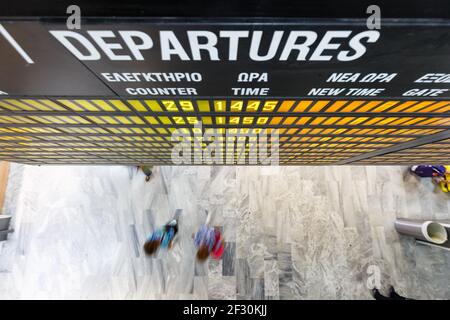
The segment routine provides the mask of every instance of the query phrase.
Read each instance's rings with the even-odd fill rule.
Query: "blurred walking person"
[[[414,174],[420,177],[430,177],[430,178],[443,176],[447,172],[449,172],[450,168],[449,166],[439,165],[415,165],[410,167],[410,171]]]
[[[145,175],[146,176],[145,180],[146,182],[150,181],[151,177],[153,173],[153,166],[149,166],[143,165],[145,166],[138,166],[138,170],[140,169]]]
[[[175,213],[174,217],[160,229],[158,229],[151,234],[146,241],[143,247],[146,254],[150,256],[156,254],[159,248],[171,249],[175,242],[179,224],[178,225],[179,218],[181,214],[181,210],[179,208]]]
[[[215,259],[220,259],[223,253],[224,249],[224,240],[220,231],[218,228],[212,227],[210,226],[211,214],[206,211],[207,216],[205,223],[201,225],[194,237],[194,242],[197,249],[196,257],[199,262],[205,262],[208,258],[210,256]]]
[[[380,292],[377,288],[372,289],[372,296],[373,296],[375,300],[412,300],[414,299],[407,298],[402,296],[396,292],[393,286],[390,286],[389,289],[388,296],[385,296],[382,294]]]

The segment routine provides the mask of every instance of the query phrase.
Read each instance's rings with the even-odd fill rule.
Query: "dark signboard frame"
[[[201,117],[225,118],[250,116],[248,112],[234,112],[230,106],[233,100],[244,101],[246,105],[251,100],[265,101],[270,100],[277,100],[277,107],[286,100],[296,100],[291,110],[269,115],[270,121],[277,117],[285,119],[291,117],[312,119],[301,125],[297,123],[287,124],[283,122],[282,128],[286,130],[321,129],[336,129],[349,127],[342,125],[329,125],[313,124],[318,118],[345,117],[354,117],[356,113],[342,111],[354,101],[365,100],[363,106],[372,101],[378,101],[382,104],[387,104],[393,99],[396,103],[380,112],[357,112],[357,118],[405,118],[423,117],[427,121],[436,118],[449,118],[449,112],[389,112],[397,106],[414,100],[412,107],[431,100],[431,105],[448,100],[450,95],[427,97],[420,96],[406,97],[398,94],[406,90],[400,85],[396,84],[397,91],[374,97],[360,96],[325,96],[307,95],[305,89],[296,94],[291,91],[275,91],[266,96],[230,95],[220,91],[215,92],[204,90],[198,96],[162,95],[148,96],[144,95],[134,96],[125,95],[122,90],[102,80],[101,73],[105,71],[112,72],[118,64],[102,61],[98,63],[77,60],[63,47],[57,47],[55,39],[50,38],[47,31],[57,25],[63,31],[65,20],[61,18],[50,17],[40,18],[11,18],[0,19],[0,24],[10,23],[8,28],[15,37],[21,34],[26,36],[27,28],[18,31],[10,27],[27,23],[38,25],[46,30],[49,38],[48,46],[54,46],[56,52],[53,56],[48,52],[43,50],[42,55],[50,65],[63,60],[69,64],[54,67],[56,74],[73,77],[70,82],[56,77],[51,83],[56,86],[54,91],[37,94],[32,85],[41,85],[49,87],[45,82],[51,80],[51,69],[46,67],[38,70],[37,74],[44,77],[38,78],[29,77],[25,72],[21,75],[12,63],[7,63],[3,75],[8,83],[13,85],[16,79],[17,88],[24,89],[28,85],[31,89],[25,94],[19,92],[11,95],[0,96],[0,103],[5,99],[14,100],[9,105],[27,104],[28,100],[36,102],[46,98],[63,108],[63,111],[21,110],[9,111],[2,107],[0,111],[0,116],[23,117],[27,118],[52,116],[56,117],[77,116],[87,120],[95,116],[104,117],[127,117],[134,116],[142,120],[144,124],[113,124],[110,128],[121,129],[131,129],[177,127],[193,127],[188,124],[187,117]],[[450,35],[450,20],[428,19],[423,20],[401,19],[383,19],[381,33],[391,32],[389,46],[385,44],[374,53],[373,47],[368,47],[366,56],[355,64],[351,73],[356,73],[358,69],[369,72],[380,69],[380,64],[371,65],[371,61],[380,54],[391,53],[381,58],[381,65],[397,68],[400,62],[405,64],[404,71],[422,75],[426,73],[450,73],[450,63],[436,58],[450,54],[450,41],[445,41],[445,37]],[[116,34],[120,25],[127,29],[135,27],[156,26],[169,30],[175,26],[187,29],[211,31],[212,25],[230,29],[245,26],[253,30],[268,30],[272,33],[281,25],[288,26],[285,31],[289,31],[290,27],[297,26],[303,30],[321,30],[317,35],[322,38],[327,28],[335,30],[344,27],[353,30],[365,30],[366,19],[317,19],[255,18],[251,19],[223,18],[219,20],[208,18],[193,18],[173,19],[128,17],[108,18],[97,17],[82,19],[82,26],[88,25],[90,30],[112,29]],[[412,141],[397,143],[381,149],[364,152],[330,163],[337,164],[360,163],[370,164],[370,158],[390,154],[435,142],[444,141],[450,138],[450,126],[414,125],[413,130],[438,130],[435,134],[416,135]],[[73,110],[64,105],[61,100],[89,102],[93,100],[109,101],[112,99],[119,100],[129,107],[130,111],[105,111]],[[91,127],[103,128],[108,127],[89,120],[89,124],[52,123],[48,124],[36,122],[29,124],[11,123],[3,126],[10,128],[52,128],[56,130]],[[311,82],[315,74],[326,73],[327,75],[339,69],[339,63],[331,61],[327,67],[327,62],[314,62],[302,85],[308,88],[316,87],[325,84],[323,75],[320,82]],[[181,100],[207,100],[211,106],[218,100],[225,100],[226,108],[220,111],[200,112],[196,106],[190,114],[180,107]],[[152,110],[139,111],[130,106],[130,100],[155,100],[163,108],[163,100],[174,100],[178,111],[163,110],[156,112]],[[127,155],[117,163],[106,157],[113,155],[115,149],[111,148],[106,155],[93,152],[87,154],[111,164],[140,164],[139,156]],[[165,126],[159,119],[156,125],[149,123],[145,117],[182,117],[186,124]],[[35,138],[55,137],[55,141],[47,140],[58,145],[54,148],[65,148],[64,144],[71,140],[57,140],[62,137],[75,138],[80,134],[62,132],[48,136],[36,134]],[[373,125],[369,124],[360,127],[366,129],[399,129],[403,126]],[[271,86],[290,85],[294,82],[293,78],[284,79],[280,77],[273,82]],[[28,135],[16,133],[1,133],[0,137],[17,137],[10,143],[23,142],[20,138]],[[195,66],[203,68],[205,73],[214,71],[214,64],[200,61]],[[338,100],[345,100],[342,109],[331,112],[324,111]],[[61,93],[66,85],[86,87],[80,91]],[[311,105],[301,111],[295,111],[297,104],[304,101],[312,101]],[[424,34],[433,35],[432,30],[441,30],[439,34],[434,35],[433,41],[424,41]],[[214,75],[207,80],[211,83],[211,88],[224,87],[223,83],[214,82]],[[259,109],[250,115],[259,118],[267,116],[263,109]],[[326,99],[326,108],[314,110],[315,106]],[[355,141],[352,145],[369,145],[375,143]],[[120,134],[121,137],[145,137],[140,134],[136,135]],[[154,164],[167,164],[164,157],[158,162],[156,156]],[[275,63],[271,69],[272,73],[281,72]],[[32,45],[37,46],[43,42],[38,41],[38,32]],[[420,88],[435,88],[435,85],[420,84]],[[82,137],[104,137],[100,134],[87,134]],[[230,70],[228,64],[222,68],[220,75]],[[435,65],[432,70],[426,71],[427,62]],[[170,68],[177,68],[183,63],[170,63]],[[221,127],[242,127],[242,123],[235,125],[228,124]],[[425,47],[419,50],[415,44],[423,42]],[[113,136],[115,132],[108,128],[106,136]],[[295,164],[318,164],[313,162],[293,162]],[[416,37],[419,29],[424,30],[421,37]],[[133,72],[137,72],[142,68],[142,64],[137,66]],[[258,127],[255,122],[246,127],[253,128]],[[395,37],[394,29],[403,30]],[[315,137],[322,138],[329,137],[318,133]],[[299,133],[285,135],[289,139]],[[338,138],[342,136],[330,134],[330,138]],[[331,157],[335,154],[331,151],[325,155]],[[409,83],[418,76],[407,78]],[[27,148],[14,145],[25,152]],[[167,141],[165,135],[160,135],[163,141]],[[48,159],[41,163],[54,163]],[[143,151],[136,146],[136,153]],[[450,88],[449,83],[440,85]],[[29,163],[40,163],[38,159]],[[396,53],[400,59],[393,59]],[[443,160],[449,154],[443,153]],[[210,127],[219,126],[214,122]],[[103,69],[105,64],[111,69]],[[355,134],[352,138],[362,138]],[[0,145],[0,158],[3,150]],[[29,81],[27,85],[23,84],[25,80]],[[101,147],[101,143],[92,143]],[[433,55],[433,50],[440,50]],[[338,83],[336,87],[345,86]],[[377,138],[376,133],[370,136]],[[407,35],[408,30],[413,34]],[[394,133],[390,137],[397,137]],[[125,157],[130,159],[124,162]],[[285,69],[291,73],[285,65]],[[0,73],[0,85],[2,77]],[[82,90],[93,90],[88,92]]]

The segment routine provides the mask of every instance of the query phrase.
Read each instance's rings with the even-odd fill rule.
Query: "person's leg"
[[[375,289],[372,289],[372,296],[373,296],[375,300],[391,300],[391,298],[389,297],[387,297],[381,294],[377,288],[373,288]]]
[[[395,300],[408,300],[408,299],[398,294],[395,290],[393,286],[392,285],[389,289],[389,297]]]
[[[174,229],[174,230],[175,235],[178,231],[178,222],[180,217],[182,213],[182,209],[177,209],[173,217],[166,225],[167,226]]]
[[[152,175],[152,172],[153,166],[140,166],[140,167],[142,171],[146,176],[146,181],[149,181]]]
[[[421,175],[420,172],[420,167],[418,165],[414,165],[409,168],[410,173],[418,177],[422,176]]]
[[[210,224],[211,218],[211,213],[206,210],[205,209],[207,217],[206,218],[205,225],[209,226],[208,225]]]
[[[180,216],[182,215],[182,209],[176,209],[175,213],[174,214],[173,220],[177,220],[178,221]]]

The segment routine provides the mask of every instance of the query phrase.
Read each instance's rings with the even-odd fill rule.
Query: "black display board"
[[[446,0],[376,0],[285,0],[192,0],[188,1],[176,0],[76,0],[1,0],[0,5],[0,17],[59,17],[64,16],[68,6],[76,4],[81,8],[84,17],[194,17],[209,18],[213,17],[242,18],[254,17],[277,18],[293,18],[297,19],[308,18],[366,18],[366,7],[375,4],[381,7],[383,18],[403,18],[426,19],[433,18],[446,19],[450,18],[450,2]]]
[[[411,24],[403,21],[384,21],[379,30],[370,30],[362,20],[336,21],[324,21],[310,20],[302,22],[270,21],[245,22],[215,21],[130,20],[120,19],[113,21],[90,20],[84,21],[80,30],[68,30],[64,23],[29,21],[0,21],[0,90],[3,95],[22,96],[101,96],[144,97],[148,96],[251,97],[294,97],[405,98],[430,97],[436,99],[450,97],[450,24],[425,22]]]

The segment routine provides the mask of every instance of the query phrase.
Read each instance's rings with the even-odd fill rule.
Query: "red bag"
[[[211,253],[211,257],[215,259],[220,259],[223,254],[224,250],[224,242],[220,232],[217,229],[215,232],[215,242],[213,246],[213,249]]]

